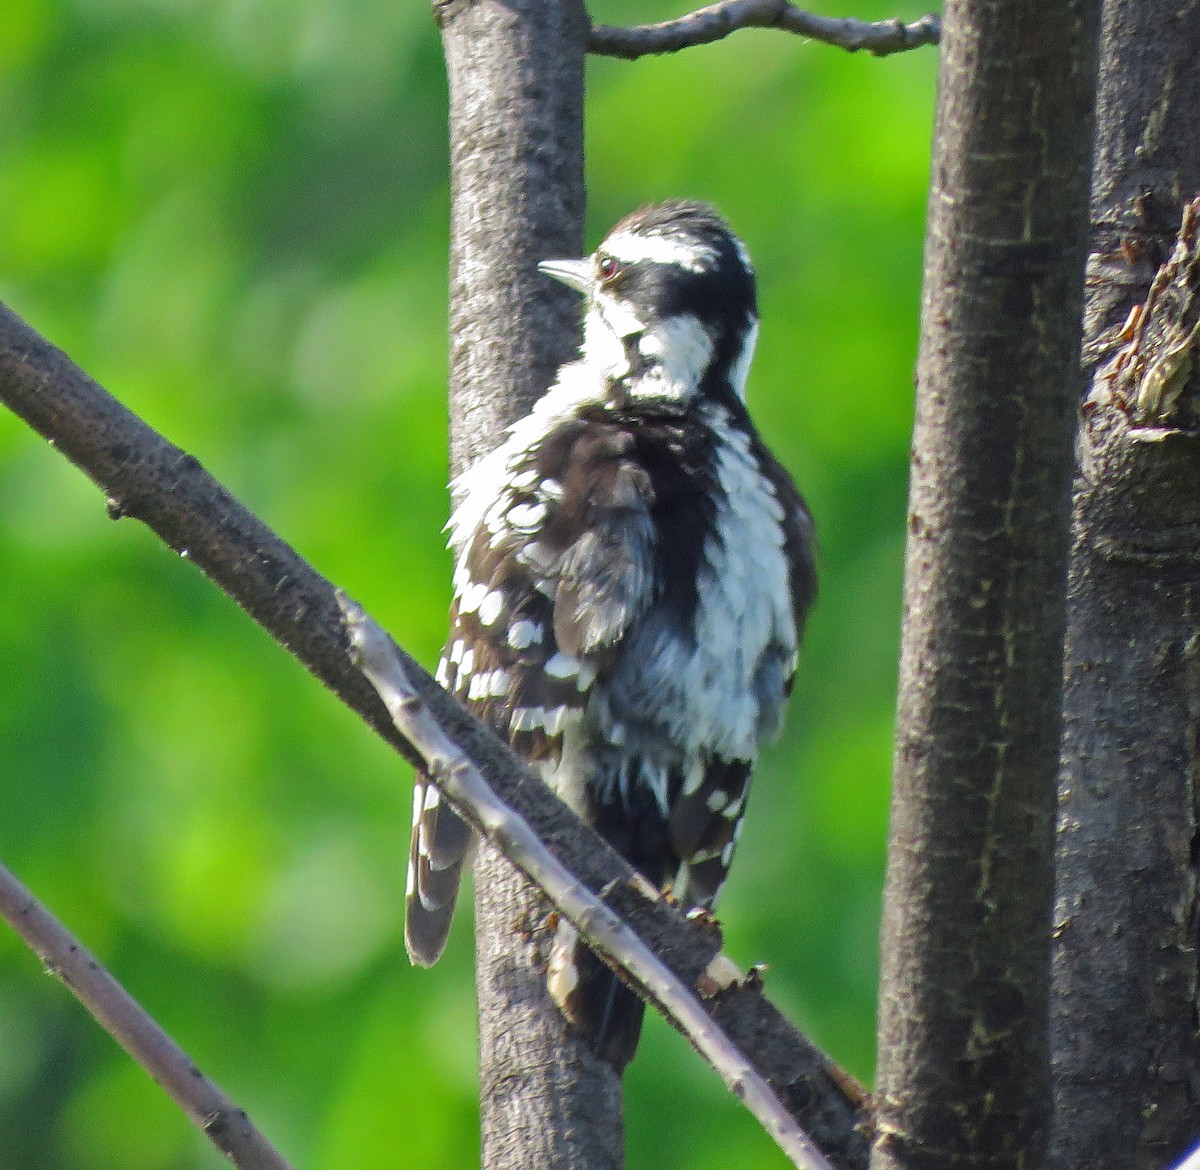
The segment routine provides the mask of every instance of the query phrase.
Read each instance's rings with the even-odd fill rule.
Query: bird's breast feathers
[[[510,432],[505,442],[458,480],[459,500],[449,527],[458,558],[455,585],[460,620],[472,614],[474,633],[503,644],[505,652],[572,684],[577,707],[512,704],[512,728],[550,719],[556,729],[585,716],[603,738],[674,743],[682,754],[715,753],[727,758],[752,758],[760,741],[777,730],[798,641],[785,538],[785,507],[743,428],[721,404],[706,404],[687,414],[606,406],[596,389],[582,394],[568,366],[558,384]],[[510,685],[507,675],[461,686],[472,699]]]

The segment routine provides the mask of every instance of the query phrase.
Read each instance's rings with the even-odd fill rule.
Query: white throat
[[[682,402],[694,395],[711,362],[714,348],[712,337],[696,317],[686,315],[667,318],[646,331],[639,339],[637,347],[650,364],[647,374],[633,383],[631,390],[636,397],[664,398]]]
[[[694,395],[712,360],[714,345],[712,336],[698,319],[690,315],[673,316],[647,326],[624,304],[601,295],[594,298],[585,315],[582,354],[585,363],[611,380],[626,379],[631,372],[628,350],[628,340],[637,337],[636,347],[649,366],[644,376],[627,381],[628,390],[635,398],[655,398],[683,402]],[[739,351],[729,369],[730,384],[738,398],[744,400],[747,377],[755,351],[759,328],[758,318],[751,318]]]
[[[714,348],[712,336],[698,319],[690,315],[673,316],[647,325],[625,304],[600,294],[592,300],[585,317],[582,353],[585,361],[611,379],[626,379],[627,390],[634,398],[651,398],[682,402],[694,395],[711,362]],[[629,342],[636,338],[637,349],[646,364],[646,372],[633,380],[626,377],[632,372],[628,351]]]
[[[583,324],[583,340],[581,351],[584,361],[607,378],[617,379],[625,377],[630,371],[630,365],[626,354],[625,339],[645,330],[645,324],[623,303],[599,293],[589,301]]]

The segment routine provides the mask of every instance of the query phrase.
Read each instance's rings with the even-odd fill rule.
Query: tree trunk
[[[1058,1170],[1169,1166],[1200,1134],[1200,1041],[1197,1034],[1197,759],[1200,748],[1200,452],[1193,385],[1174,408],[1139,416],[1098,378],[1085,408],[1075,489],[1075,523],[1070,576],[1052,1019],[1056,1122],[1051,1164]],[[1103,363],[1132,305],[1144,300],[1156,266],[1165,257],[1178,227],[1182,203],[1200,191],[1200,4],[1163,0],[1107,0],[1105,5],[1085,341],[1092,363]]]
[[[1073,427],[1080,390],[1078,355],[1099,0],[950,0],[945,13],[927,252],[911,495],[893,812],[883,934],[877,1133],[872,1168],[1037,1167],[1045,1147],[1049,1123],[1048,976],[1056,760],[1060,730],[1061,666]]]
[[[437,7],[449,74],[451,154],[451,463],[455,474],[498,442],[504,428],[539,396],[577,345],[578,302],[540,277],[535,263],[550,256],[581,256],[584,201],[582,137],[583,63],[588,20],[579,0],[452,0]],[[621,1087],[619,1077],[575,1038],[546,992],[544,969],[549,938],[547,901],[494,850],[482,848],[476,866],[477,987],[479,1007],[483,1164],[487,1169],[614,1168],[622,1163]]]

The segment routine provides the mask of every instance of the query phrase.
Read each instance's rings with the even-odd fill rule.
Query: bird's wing
[[[492,501],[485,509],[474,500],[464,511],[475,525],[471,534],[456,533],[457,558],[450,635],[438,671],[438,680],[509,742],[519,755],[549,778],[559,763],[565,729],[581,718],[592,683],[617,652],[628,628],[651,601],[653,585],[650,481],[635,460],[630,434],[619,426],[567,421],[556,427],[535,447],[500,460],[493,455],[492,483],[477,477],[471,490],[489,492]],[[413,962],[428,966],[443,950],[472,834],[427,777],[417,776],[406,910],[406,944]]]

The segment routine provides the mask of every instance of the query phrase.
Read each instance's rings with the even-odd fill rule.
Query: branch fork
[[[785,0],[722,0],[671,21],[629,28],[592,26],[586,47],[591,54],[630,59],[671,52],[717,41],[742,28],[776,28],[851,52],[864,49],[879,57],[940,42],[941,18],[932,13],[908,24],[897,18],[873,22],[849,18],[825,17],[800,9]]]

